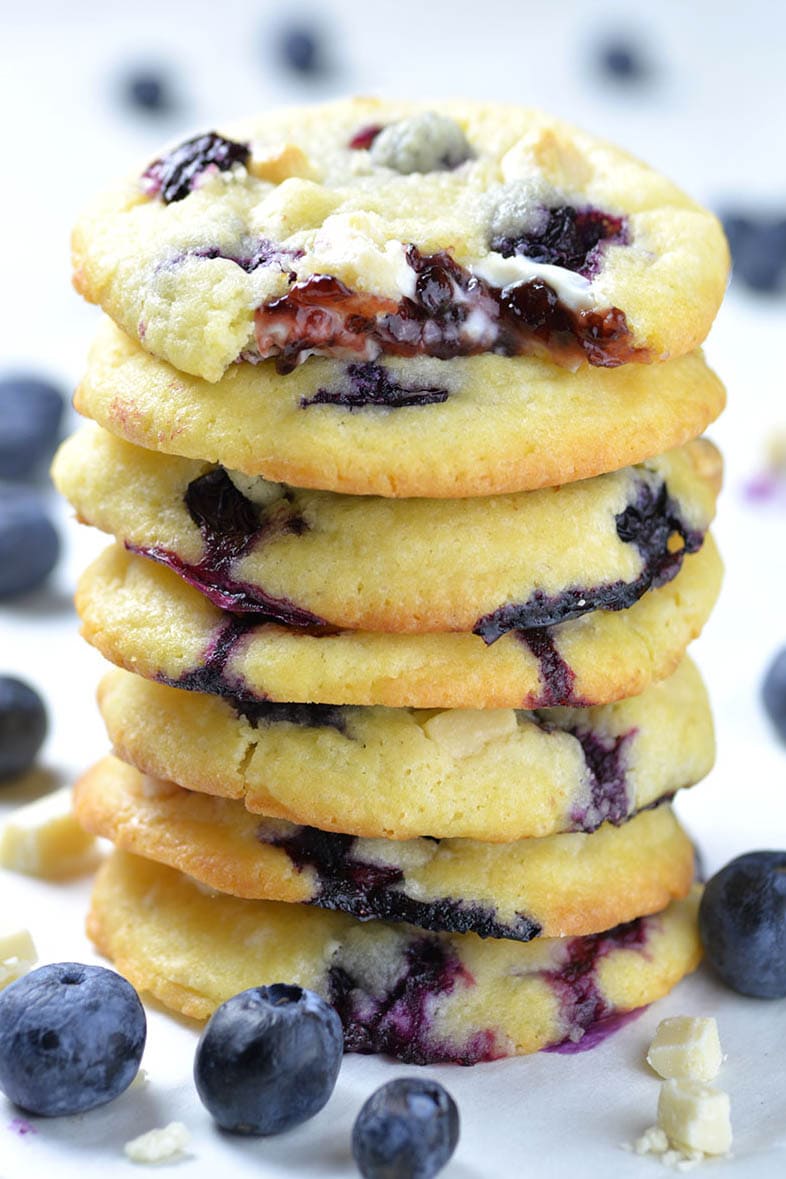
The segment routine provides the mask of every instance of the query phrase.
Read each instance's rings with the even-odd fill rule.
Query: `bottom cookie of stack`
[[[318,991],[339,1010],[348,1051],[386,1054],[409,1063],[476,1063],[564,1044],[591,1041],[629,1013],[661,997],[698,964],[701,952],[696,924],[698,889],[654,916],[643,917],[604,933],[581,937],[540,939],[527,943],[504,939],[483,940],[472,934],[435,934],[407,925],[378,921],[362,922],[345,914],[271,901],[251,901],[212,892],[171,868],[119,851],[104,864],[97,879],[87,929],[96,944],[136,986],[180,1013],[202,1020],[232,995],[249,987],[285,981]]]

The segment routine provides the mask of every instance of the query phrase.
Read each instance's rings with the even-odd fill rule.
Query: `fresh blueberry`
[[[392,1081],[379,1088],[363,1105],[354,1125],[352,1139],[353,1156],[364,1179],[430,1179],[440,1171],[452,1156],[459,1138],[459,1114],[455,1102],[443,1087],[435,1081],[410,1077]]]
[[[41,497],[33,491],[18,485],[0,483],[0,599],[7,598],[32,590],[41,585],[57,563],[60,547],[58,535],[51,521],[45,513]]]
[[[780,650],[771,663],[767,671],[763,682],[762,691],[763,700],[766,711],[780,738],[786,742],[786,646]]]
[[[335,1088],[343,1051],[343,1033],[337,1012],[315,993],[296,986],[277,984],[247,989],[220,1005],[208,1022],[197,1048],[194,1070],[195,1084],[201,1100],[222,1129],[253,1136],[278,1134],[311,1118],[323,1108]]]
[[[166,75],[153,69],[148,68],[139,70],[129,75],[125,80],[123,87],[124,96],[128,104],[151,114],[164,114],[170,112],[174,106],[173,95]]]
[[[0,782],[15,777],[26,771],[36,758],[47,732],[47,715],[42,699],[32,687],[13,677],[0,675]]]
[[[50,457],[58,439],[65,398],[60,390],[46,381],[34,377],[6,376],[0,379],[0,478],[14,480],[27,477],[39,462]]]
[[[733,275],[736,281],[759,293],[766,294],[776,293],[786,287],[786,216],[765,216],[740,212],[729,212],[722,218],[733,260]]]
[[[633,42],[620,40],[611,42],[601,47],[598,58],[599,67],[603,73],[613,80],[628,83],[642,82],[650,72],[646,60]]]
[[[699,927],[707,959],[722,980],[735,991],[748,996],[767,998],[786,997],[786,852],[761,851],[748,853],[733,860],[710,879],[705,888],[699,909]]]
[[[27,1111],[42,1116],[71,1115],[87,1111],[111,1101],[127,1089],[137,1074],[146,1039],[146,1016],[135,990],[122,976],[103,967],[67,962],[43,966],[11,984],[0,995],[0,1088],[10,1100]]]
[[[314,75],[323,72],[324,67],[323,52],[319,36],[316,31],[302,24],[294,24],[281,29],[278,37],[277,46],[282,63],[289,70],[302,75]]]

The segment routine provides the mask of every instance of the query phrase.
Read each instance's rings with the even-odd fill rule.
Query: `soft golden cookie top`
[[[688,352],[704,339],[722,297],[728,266],[726,245],[717,220],[669,182],[625,152],[537,111],[500,105],[445,101],[424,105],[357,99],[270,113],[224,137],[210,133],[179,147],[99,200],[78,224],[74,237],[75,285],[151,351],[183,370],[216,381],[234,360],[277,356],[284,371],[314,353],[372,361],[381,353],[446,357],[489,351],[507,354],[542,351],[568,364],[658,360]]]

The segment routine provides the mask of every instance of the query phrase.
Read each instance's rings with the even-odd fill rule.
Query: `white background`
[[[70,388],[78,378],[97,315],[69,290],[68,229],[85,198],[115,174],[152,155],[162,140],[284,101],[303,101],[347,92],[489,97],[542,105],[619,142],[664,170],[707,204],[786,209],[786,155],[782,143],[786,102],[786,23],[778,1],[663,0],[654,5],[521,0],[333,2],[304,9],[319,14],[335,67],[330,77],[314,84],[288,78],[276,65],[269,38],[288,6],[227,0],[119,4],[6,2],[0,9],[0,242],[0,368],[48,373]],[[728,566],[723,596],[705,635],[693,648],[710,687],[718,728],[719,763],[707,782],[680,799],[679,811],[695,836],[711,872],[743,849],[786,846],[786,750],[774,740],[758,701],[763,668],[786,636],[786,490],[767,503],[750,502],[744,484],[763,467],[766,439],[774,428],[786,429],[785,300],[764,300],[732,288],[708,343],[709,359],[728,383],[731,407],[710,434],[726,451],[727,479],[716,531]],[[728,994],[702,972],[594,1053],[572,1057],[545,1055],[470,1069],[433,1069],[460,1102],[463,1140],[445,1179],[659,1174],[657,1164],[619,1150],[653,1120],[658,1086],[641,1061],[657,1019],[674,1012],[718,1013],[727,1060],[721,1078],[732,1095],[736,1158],[712,1166],[736,1177],[782,1175],[786,1166],[786,1003],[749,1002]],[[35,1120],[34,1132],[19,1135],[12,1108],[0,1097],[0,1177],[105,1175],[111,1165],[130,1172],[121,1144],[138,1133],[178,1117],[193,1131],[192,1155],[178,1167],[187,1176],[211,1175],[222,1165],[238,1176],[351,1176],[348,1140],[355,1113],[371,1089],[400,1070],[386,1062],[349,1056],[330,1106],[308,1126],[274,1141],[237,1142],[214,1132],[189,1083],[195,1031],[152,1010],[146,1060],[151,1079],[107,1109],[70,1121]],[[72,524],[58,507],[67,539],[65,557],[49,589],[0,611],[0,668],[31,679],[47,698],[52,723],[39,774],[24,785],[2,788],[0,814],[55,780],[70,781],[107,747],[92,698],[101,660],[78,639],[70,598],[77,572],[104,542]],[[29,925],[44,960],[93,958],[82,929],[89,882],[56,887],[0,873],[0,923]],[[135,64],[166,64],[184,100],[180,112],[163,120],[129,112],[117,98],[118,77]],[[616,30],[634,38],[654,65],[651,83],[640,88],[604,82],[593,67],[595,47]]]

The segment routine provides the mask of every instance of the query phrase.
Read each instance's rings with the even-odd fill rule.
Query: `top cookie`
[[[74,233],[75,285],[153,353],[184,371],[216,382],[233,361],[276,357],[280,371],[288,372],[311,354],[371,361],[381,354],[446,358],[486,353],[545,355],[570,367],[656,361],[688,352],[704,339],[722,298],[729,255],[718,221],[670,183],[626,153],[540,112],[511,106],[450,102],[423,105],[356,98],[323,106],[285,109],[223,135],[208,131],[174,148],[98,201],[81,219]]]

